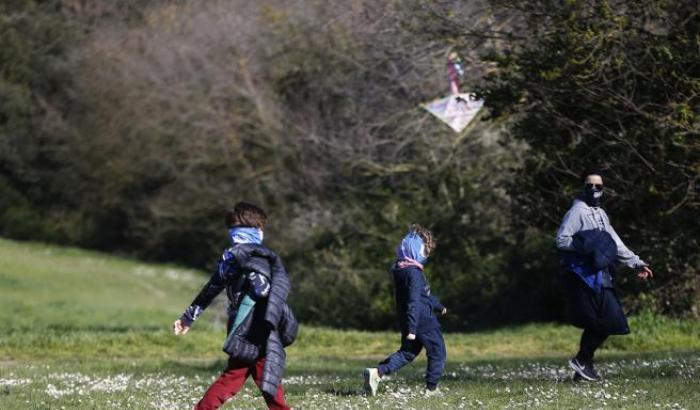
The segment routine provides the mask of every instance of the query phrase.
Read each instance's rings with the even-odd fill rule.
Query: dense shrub
[[[700,287],[700,202],[698,185],[700,177],[700,102],[698,98],[700,14],[694,1],[661,2],[652,0],[639,0],[631,2],[597,1],[593,2],[503,1],[503,5],[520,10],[526,24],[514,31],[514,41],[509,53],[496,53],[500,70],[489,77],[484,93],[490,106],[501,115],[515,115],[517,119],[512,126],[512,138],[528,143],[530,150],[510,187],[518,228],[537,226],[551,230],[555,229],[563,212],[580,189],[577,178],[584,168],[595,166],[603,169],[609,199],[605,202],[613,224],[629,246],[658,271],[653,284],[641,286],[628,275],[620,275],[621,285],[629,291],[651,295],[655,307],[667,312],[696,312]],[[638,310],[644,298],[630,297],[627,305]]]
[[[684,7],[640,1],[635,9],[620,4],[571,2],[557,7],[547,2],[367,1],[330,2],[276,1],[141,2],[20,2],[2,9],[2,64],[0,234],[14,237],[58,241],[210,268],[227,242],[222,222],[223,210],[242,199],[262,204],[272,217],[265,241],[284,255],[295,284],[293,303],[302,321],[343,327],[384,328],[393,324],[393,295],[388,273],[396,245],[410,222],[420,222],[434,229],[439,245],[427,271],[434,290],[451,309],[446,328],[461,329],[527,321],[561,319],[563,304],[556,279],[552,236],[576,189],[576,175],[586,163],[596,160],[609,168],[610,214],[625,240],[657,269],[659,279],[646,288],[622,281],[627,291],[671,312],[691,311],[697,298],[697,152],[696,50],[691,46],[697,14],[683,20]],[[491,109],[458,136],[421,109],[419,104],[447,93],[444,62],[449,51],[458,50],[467,63],[464,89],[481,88]]]

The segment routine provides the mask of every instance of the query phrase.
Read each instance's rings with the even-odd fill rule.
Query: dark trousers
[[[426,386],[431,389],[436,387],[444,370],[447,355],[444,340],[440,329],[437,328],[432,330],[416,333],[416,339],[411,341],[406,339],[406,334],[402,333],[402,340],[400,349],[388,357],[378,365],[378,370],[381,375],[390,374],[397,371],[414,360],[425,346],[428,361],[426,372]]]
[[[592,361],[596,350],[598,349],[609,336],[609,334],[600,330],[584,329],[584,330],[581,336],[579,352],[577,353],[576,357],[580,362],[587,363]],[[613,289],[605,288],[599,293],[592,293],[591,296],[592,301],[598,310],[602,310],[605,303],[605,292],[612,292]]]
[[[583,331],[580,342],[580,349],[576,356],[579,361],[585,363],[592,362],[595,352],[610,335],[587,329]]]

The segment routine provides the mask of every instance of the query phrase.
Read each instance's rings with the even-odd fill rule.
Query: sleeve
[[[433,311],[442,312],[445,308],[445,306],[441,303],[439,299],[431,293],[431,295],[429,296],[431,304]]]
[[[226,287],[226,276],[228,272],[229,264],[233,259],[231,253],[225,252],[217,267],[216,271],[209,280],[203,287],[190,305],[185,310],[179,319],[189,327],[203,312],[211,303],[216,296]]]
[[[420,304],[421,282],[418,272],[412,270],[410,274],[407,277],[408,296],[407,311],[407,329],[409,334],[416,334],[418,324],[420,317]]]
[[[617,258],[618,262],[623,264],[633,269],[639,268],[647,265],[643,260],[628,248],[623,242],[610,223],[607,214],[605,214],[606,222],[606,228],[607,232],[611,235],[616,244],[617,248]]]
[[[556,236],[556,240],[555,240],[557,249],[571,251],[575,250],[573,246],[573,235],[582,229],[583,225],[580,211],[576,207],[572,207],[566,214],[563,219]]]

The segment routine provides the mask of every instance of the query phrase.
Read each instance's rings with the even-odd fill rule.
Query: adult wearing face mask
[[[639,278],[645,280],[654,276],[649,266],[625,245],[611,225],[607,214],[601,206],[604,196],[603,176],[599,171],[587,171],[581,176],[582,194],[573,201],[573,205],[564,217],[556,236],[556,246],[559,254],[560,276],[567,293],[569,318],[572,324],[583,329],[578,354],[568,362],[575,372],[574,380],[600,381],[600,377],[594,369],[593,362],[594,353],[611,334],[629,334],[629,326],[614,288],[614,266],[622,264],[636,271]]]

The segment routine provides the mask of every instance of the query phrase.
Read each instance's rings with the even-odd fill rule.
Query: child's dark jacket
[[[393,276],[395,287],[396,309],[397,317],[401,332],[413,334],[438,328],[441,326],[433,312],[440,312],[445,308],[436,297],[431,294],[430,288],[424,275],[422,270],[414,266],[409,267],[401,268],[396,267],[391,270]]]
[[[250,244],[239,244],[229,249],[235,262],[233,270],[254,271],[270,278],[270,290],[267,298],[257,303],[254,310],[236,332],[244,337],[248,343],[241,345],[228,352],[233,358],[239,354],[238,348],[245,349],[254,346],[258,357],[265,357],[261,390],[274,397],[281,382],[285,367],[286,355],[284,348],[293,342],[297,334],[298,324],[286,302],[291,286],[286,270],[280,258],[271,250],[262,245]],[[195,299],[193,305],[206,307],[217,294],[225,288],[232,303],[239,298],[235,294],[241,291],[232,284],[240,275],[232,274],[229,282],[229,277],[215,274]],[[263,258],[269,260],[269,271],[261,265],[258,258]]]

